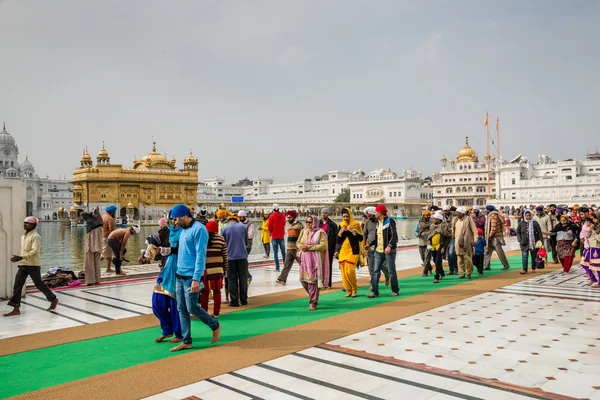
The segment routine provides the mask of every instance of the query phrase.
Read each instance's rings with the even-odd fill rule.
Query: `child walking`
[[[473,259],[473,264],[477,269],[479,276],[483,276],[483,270],[484,256],[486,245],[486,240],[484,236],[484,233],[482,229],[478,229],[478,237],[474,251]]]

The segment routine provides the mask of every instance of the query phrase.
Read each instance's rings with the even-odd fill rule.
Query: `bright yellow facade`
[[[197,199],[198,171],[198,159],[193,157],[191,153],[184,161],[184,168],[177,171],[175,159],[169,160],[163,155],[156,151],[156,145],[154,142],[152,151],[142,158],[133,161],[133,168],[125,168],[119,164],[111,164],[107,150],[103,146],[98,154],[95,166],[86,148],[80,162],[80,167],[73,172],[73,202],[81,206],[88,207],[115,205],[122,210],[133,207],[136,215],[145,218],[169,209],[176,204],[182,203],[192,207],[196,205]]]

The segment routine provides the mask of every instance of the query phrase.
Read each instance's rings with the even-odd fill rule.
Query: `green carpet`
[[[155,344],[154,339],[161,331],[156,327],[29,351],[0,357],[0,374],[3,378],[0,388],[0,398],[13,396],[145,363],[180,355],[169,351],[172,344],[167,343]],[[350,312],[464,283],[467,280],[459,280],[456,274],[445,278],[438,284],[433,284],[431,276],[427,278],[416,276],[399,280],[400,296],[394,297],[387,296],[391,292],[381,284],[380,298],[370,299],[366,297],[368,288],[364,287],[359,290],[359,297],[352,299],[344,299],[345,292],[337,292],[320,295],[318,310],[314,312],[307,312],[308,304],[307,298],[224,314],[219,319],[223,327],[220,345]],[[194,340],[193,352],[210,346],[210,330],[200,322],[192,320],[192,329]],[[492,271],[485,271],[487,277],[505,272],[498,260],[492,260]],[[521,256],[508,257],[509,262],[513,267],[520,266]]]

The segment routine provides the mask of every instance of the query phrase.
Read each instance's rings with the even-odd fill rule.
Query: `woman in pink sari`
[[[306,222],[306,226],[302,231],[297,242],[297,246],[300,253],[300,280],[303,286],[309,295],[309,311],[315,311],[318,303],[319,293],[324,287],[323,282],[328,282],[329,278],[329,264],[327,235],[325,231],[318,227],[318,216],[307,216]]]

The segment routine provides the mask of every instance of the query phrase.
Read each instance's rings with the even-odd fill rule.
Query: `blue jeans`
[[[199,296],[200,292],[192,293],[187,291],[191,286],[192,279],[184,279],[176,278],[176,295],[181,325],[181,333],[183,337],[183,343],[188,344],[192,343],[190,319],[190,314],[194,315],[199,320],[212,329],[213,331],[219,328],[219,323],[216,319],[212,317],[198,305]]]
[[[285,262],[285,252],[286,252],[284,239],[272,239],[272,243],[273,253],[275,261],[275,266],[277,271],[279,271],[280,267],[278,255],[278,247],[281,254],[282,258]]]
[[[522,250],[522,266],[524,271],[528,271],[528,267],[529,255],[531,255],[532,268],[535,272],[536,266],[535,261],[537,254],[538,249],[536,248],[534,249]]]
[[[398,281],[395,262],[396,256],[396,252],[392,252],[389,254],[382,253],[375,251],[374,254],[374,269],[372,278],[371,282],[372,292],[375,295],[379,295],[379,281],[381,274],[381,269],[385,261],[387,262],[387,266],[391,285],[391,289],[393,293],[399,293]]]

